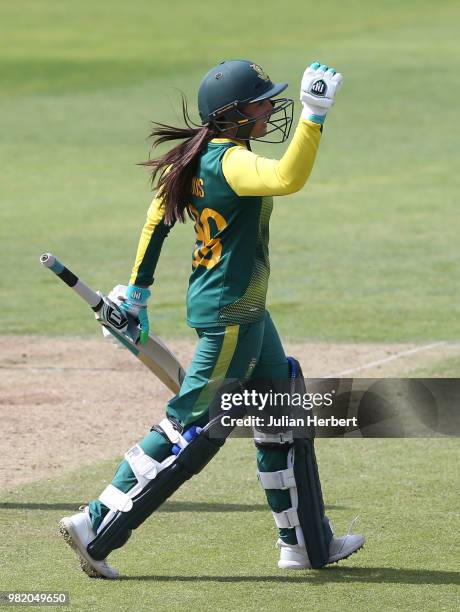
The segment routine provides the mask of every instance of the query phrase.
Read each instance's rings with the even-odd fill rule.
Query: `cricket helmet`
[[[237,128],[236,137],[243,140],[251,139],[250,134],[253,124],[259,119],[246,116],[241,109],[246,104],[274,98],[288,87],[288,83],[273,83],[270,78],[260,66],[248,60],[232,60],[222,62],[208,71],[201,82],[198,93],[198,107],[201,120],[203,125],[209,124],[222,132],[230,129]],[[292,122],[293,102],[290,98],[278,98],[272,101],[273,110],[267,122],[267,131],[264,137],[259,139],[268,142],[283,142],[288,138]],[[277,132],[277,140],[267,140],[265,136]]]

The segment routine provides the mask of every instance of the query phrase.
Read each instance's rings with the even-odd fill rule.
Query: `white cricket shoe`
[[[279,538],[276,545],[280,548],[280,558],[278,562],[278,568],[283,569],[290,569],[294,570],[311,569],[311,565],[309,559],[308,554],[305,547],[297,544],[295,545],[286,544]]]
[[[82,511],[69,517],[63,517],[59,523],[59,530],[66,543],[73,548],[80,562],[81,569],[89,576],[93,578],[106,578],[113,579],[118,576],[118,572],[115,568],[110,567],[105,559],[99,561],[94,559],[88,554],[87,549],[88,544],[96,537],[93,529],[87,505]]]
[[[365,542],[365,537],[361,534],[349,534],[339,537],[333,536],[329,549],[329,557],[328,564],[337,562],[348,557],[362,548]]]
[[[281,569],[290,569],[294,570],[311,569],[311,565],[306,548],[297,544],[291,545],[285,543],[279,539],[277,544],[280,549],[280,558],[277,565]],[[354,534],[350,534],[340,537],[333,537],[330,543],[328,564],[334,563],[346,558],[358,550],[364,545],[365,539],[364,535]]]

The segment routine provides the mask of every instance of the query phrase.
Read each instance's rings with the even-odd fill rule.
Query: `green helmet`
[[[287,88],[287,83],[273,83],[263,69],[253,62],[246,60],[233,60],[222,62],[210,70],[204,77],[200,85],[198,93],[198,107],[201,120],[203,125],[209,124],[220,132],[236,129],[235,137],[244,140],[249,140],[253,125],[258,118],[247,117],[240,109],[246,104],[272,98],[276,96]],[[283,142],[288,138],[292,120],[293,101],[287,98],[279,98],[272,101],[273,110],[267,122],[267,133],[262,139],[266,142]],[[267,140],[265,136],[276,131],[280,132],[277,140]]]

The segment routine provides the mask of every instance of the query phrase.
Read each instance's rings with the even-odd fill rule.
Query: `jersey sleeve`
[[[130,283],[138,286],[145,287],[150,286],[153,282],[153,277],[164,240],[167,236],[172,226],[165,224],[164,217],[165,212],[163,200],[157,197],[152,202],[147,213],[147,218],[141,233],[138,245],[135,262],[130,279]]]
[[[238,196],[267,196],[286,195],[300,190],[306,182],[311,172],[316,156],[321,136],[321,125],[305,120],[300,120],[291,142],[281,160],[271,159],[256,154],[241,146],[235,146],[228,149],[222,158],[222,171],[229,185]]]

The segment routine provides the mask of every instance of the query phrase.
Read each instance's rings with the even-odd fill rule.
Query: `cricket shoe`
[[[294,545],[287,544],[279,539],[277,545],[280,549],[280,558],[277,565],[281,569],[291,569],[296,570],[307,569],[311,569],[311,565],[306,548],[298,544]],[[341,537],[333,537],[330,543],[328,564],[334,563],[346,558],[364,546],[365,536],[358,534],[348,534]]]
[[[104,578],[113,579],[118,576],[118,571],[108,565],[106,559],[102,560],[96,560],[91,557],[87,551],[88,544],[96,537],[93,530],[88,507],[86,506],[82,511],[69,517],[63,517],[59,523],[59,530],[65,541],[75,552],[80,562],[81,569],[90,577],[95,578]]]

